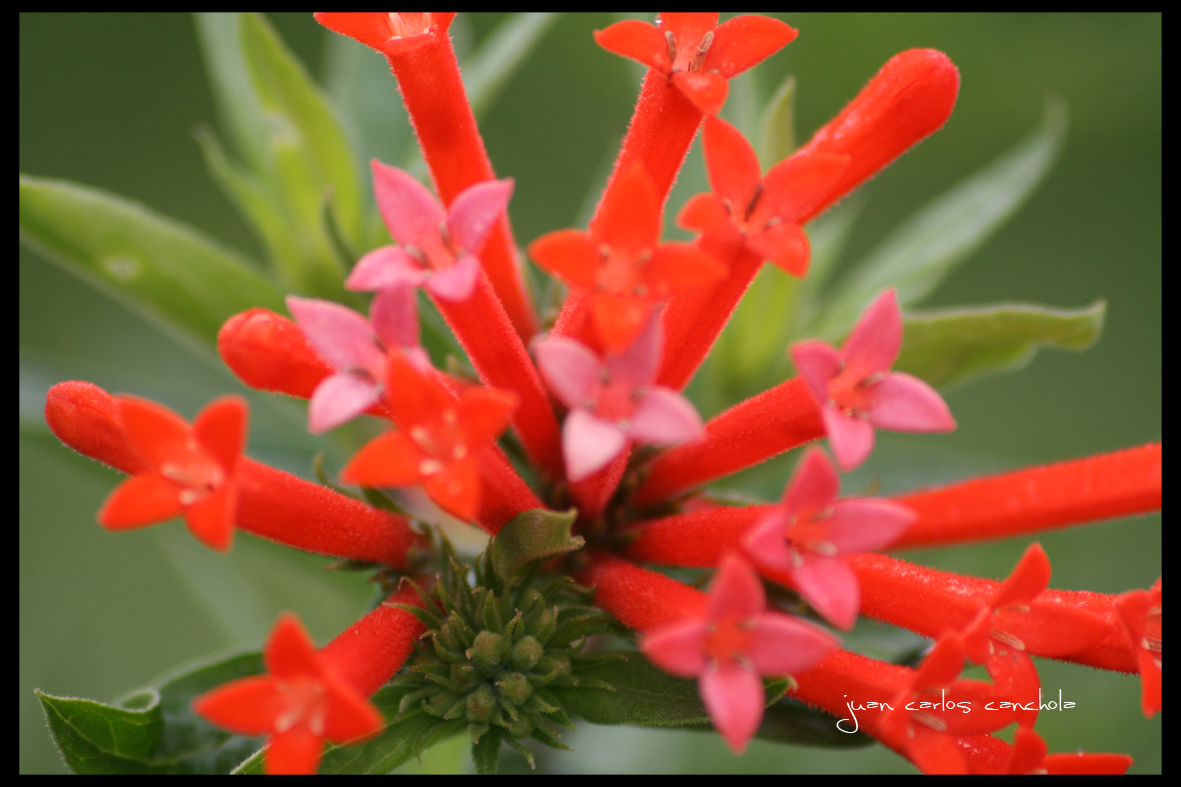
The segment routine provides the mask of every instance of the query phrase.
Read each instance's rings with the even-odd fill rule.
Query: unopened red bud
[[[912,146],[938,129],[947,121],[955,104],[959,86],[958,69],[945,54],[932,49],[912,49],[892,57],[858,95],[837,117],[820,129],[806,145],[793,155],[800,156],[815,154],[849,155],[851,161],[833,190],[802,219],[801,224],[811,219],[875,174]]]

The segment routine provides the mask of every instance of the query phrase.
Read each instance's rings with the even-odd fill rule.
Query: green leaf
[[[298,243],[299,260],[285,260],[285,271],[304,292],[342,299],[343,264],[355,262],[336,260],[332,240],[320,214],[326,201],[331,204],[338,228],[353,248],[364,248],[364,202],[349,144],[335,115],[313,80],[261,15],[246,15],[241,19],[240,38],[243,55],[261,108],[268,144],[267,172],[256,173],[265,177],[277,202],[283,207],[288,230]]]
[[[859,731],[851,734],[839,730],[836,725],[838,719],[822,711],[811,708],[801,702],[785,696],[766,709],[756,737],[760,739],[773,742],[829,748],[858,748],[871,745],[875,742],[873,738]]]
[[[846,277],[820,321],[807,334],[832,341],[847,332],[874,297],[887,287],[897,287],[900,306],[917,303],[929,294],[960,264],[1001,227],[1031,193],[1055,161],[1066,132],[1066,111],[1061,103],[1049,103],[1042,124],[1031,135],[996,160],[919,211],[895,230]]]
[[[206,13],[196,13],[197,33],[213,95],[218,107],[222,128],[228,133],[235,149],[251,171],[263,171],[267,155],[266,127],[239,41],[242,14],[236,13]]]
[[[903,348],[894,368],[917,376],[934,386],[943,388],[960,384],[979,375],[1016,371],[1029,363],[1040,347],[1047,346],[1079,351],[1089,348],[1098,338],[1102,330],[1105,313],[1105,301],[1099,301],[1089,307],[1075,310],[1060,310],[1042,306],[1007,304],[906,314],[904,320],[904,337]]]
[[[284,311],[281,292],[244,259],[196,231],[120,197],[65,181],[46,180],[20,175],[20,234],[25,242],[82,279],[107,292],[178,337],[208,353],[215,344],[218,330],[228,317],[255,306]]]
[[[156,687],[134,693],[114,706],[90,700],[56,697],[37,691],[53,736],[68,766],[77,774],[225,774],[262,746],[262,739],[234,735],[215,728],[192,712],[191,703],[196,696],[232,680],[262,672],[261,654],[251,653],[214,662],[173,676]]]
[[[492,105],[510,79],[520,68],[558,18],[557,13],[517,13],[508,15],[463,64],[463,79],[473,113],[478,119]]]
[[[578,513],[574,510],[562,513],[542,509],[534,509],[522,513],[506,523],[490,544],[490,556],[492,565],[498,577],[507,584],[520,570],[533,561],[548,558],[579,549],[586,544],[584,538],[572,534],[571,530]]]
[[[765,107],[760,123],[759,157],[764,170],[771,168],[791,155],[796,150],[794,116],[794,105],[796,86],[794,76],[789,74],[782,83]]]
[[[549,687],[566,711],[592,723],[603,725],[676,726],[708,723],[708,716],[700,699],[696,680],[675,677],[658,669],[639,653],[627,653],[625,659],[605,661],[579,667],[576,674],[580,681],[592,684],[572,687]],[[595,681],[601,681],[615,689],[595,688]]]

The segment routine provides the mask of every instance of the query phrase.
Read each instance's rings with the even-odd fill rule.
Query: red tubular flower
[[[426,543],[404,518],[370,507],[358,501],[242,456],[237,470],[237,506],[234,523],[240,530],[311,552],[405,568],[409,551]],[[130,474],[145,472],[149,464],[132,447],[120,421],[117,403],[108,393],[90,383],[72,381],[55,385],[48,393],[45,414],[51,429],[65,444],[82,453]]]
[[[650,319],[654,306],[680,291],[705,286],[725,275],[724,267],[710,255],[687,243],[659,243],[662,225],[660,199],[649,175],[639,164],[621,173],[608,189],[589,233],[579,230],[561,230],[544,235],[529,245],[528,254],[543,268],[584,292],[599,342],[584,334],[572,336],[586,344],[617,354],[630,346]]]
[[[814,154],[847,155],[851,161],[831,191],[799,218],[800,223],[806,223],[886,166],[915,144],[943,126],[951,114],[958,94],[959,71],[945,54],[931,49],[911,49],[892,57],[841,113],[817,132],[808,143],[793,155],[802,157]]]
[[[464,520],[474,520],[480,508],[480,483],[479,456],[505,428],[518,400],[511,393],[488,388],[472,388],[461,393],[458,400],[432,376],[424,375],[397,352],[392,352],[388,364],[387,401],[399,429],[375,438],[358,452],[340,473],[346,483],[375,487],[421,485],[429,496],[443,509]]]
[[[598,227],[620,177],[639,165],[648,175],[655,190],[658,207],[665,201],[704,115],[686,95],[693,95],[707,107],[720,108],[727,88],[725,80],[753,66],[794,39],[798,32],[783,23],[766,17],[741,16],[717,26],[717,14],[662,14],[656,27],[640,21],[621,22],[596,34],[596,38],[603,47],[650,66],[608,185],[589,225],[593,234]],[[570,336],[597,347],[585,324],[589,313],[583,292],[576,291],[568,297],[555,326],[555,334]]]
[[[703,114],[713,115],[720,110],[728,91],[728,80],[773,54],[796,38],[798,32],[779,20],[761,16],[741,16],[733,18],[718,26],[718,13],[661,13],[656,26],[639,20],[622,21],[594,34],[596,42],[609,51],[636,60],[662,75]]]
[[[1130,638],[1136,653],[1142,689],[1141,698],[1142,710],[1146,718],[1150,718],[1162,709],[1162,582],[1160,577],[1149,591],[1133,591],[1115,599],[1116,610]]]
[[[711,589],[709,607],[704,617],[689,618],[647,632],[640,644],[641,651],[657,666],[675,675],[698,678],[700,693],[712,722],[735,753],[742,753],[757,729],[762,718],[765,699],[761,675],[775,676],[792,674],[811,666],[838,643],[835,637],[815,625],[781,613],[767,611],[763,586],[746,562],[731,552],[722,562]]]
[[[204,544],[220,551],[227,551],[231,545],[238,495],[240,459],[245,439],[248,408],[242,397],[230,395],[214,400],[199,413],[191,426],[173,411],[146,400],[128,396],[116,397],[116,414],[128,444],[141,458],[143,469],[115,489],[99,511],[98,520],[108,530],[123,530],[141,527],[167,520],[182,514],[190,531]]]
[[[379,733],[385,724],[382,715],[367,699],[401,667],[425,627],[411,614],[388,603],[419,604],[418,594],[406,585],[318,652],[306,631],[294,615],[281,615],[263,652],[268,675],[238,679],[194,699],[193,710],[216,725],[244,735],[268,735],[263,761],[268,774],[308,774],[316,772],[325,740],[340,744],[355,743]]]
[[[1158,443],[1136,448],[970,480],[927,491],[921,491],[893,498],[918,513],[918,520],[895,542],[895,548],[931,546],[1005,537],[1108,518],[1160,510],[1162,498],[1162,445]]]
[[[725,263],[729,272],[726,279],[707,293],[689,293],[673,299],[665,319],[669,349],[660,376],[661,383],[677,389],[686,385],[714,342],[764,260],[769,259],[790,275],[803,277],[809,264],[809,243],[797,220],[815,203],[831,191],[849,158],[824,154],[794,156],[776,165],[763,179],[755,152],[739,131],[721,119],[709,117],[705,123],[703,141],[708,173],[713,192],[697,195],[684,205],[677,219],[679,225],[702,233],[701,245]]]
[[[398,81],[401,93],[441,201],[448,206],[469,186],[496,179],[466,95],[448,30],[455,13],[317,13],[315,18],[328,29],[353,38],[385,54]],[[536,324],[524,285],[507,216],[501,216],[494,224],[480,258],[495,294],[521,340],[526,340],[536,332]]]
[[[1044,740],[1033,730],[1019,729],[1014,733],[1014,744],[1010,745],[990,735],[962,736],[958,742],[969,763],[969,771],[974,774],[1124,774],[1133,763],[1133,759],[1125,755],[1098,753],[1049,754]]]
[[[676,494],[758,463],[824,435],[824,428],[819,412],[802,378],[793,378],[729,409],[706,423],[704,436],[695,442],[674,448],[661,455],[653,464],[650,473],[637,492],[636,503],[641,506],[659,502]]]

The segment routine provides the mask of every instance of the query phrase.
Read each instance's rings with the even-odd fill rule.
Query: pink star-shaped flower
[[[646,632],[639,647],[656,666],[675,675],[698,678],[701,697],[712,722],[734,752],[741,753],[759,726],[766,700],[760,675],[783,676],[807,669],[838,644],[835,637],[814,625],[782,613],[767,611],[762,583],[743,559],[732,553],[724,557],[711,588],[709,604],[703,618],[691,618]]]
[[[797,31],[781,21],[758,15],[737,16],[718,26],[718,13],[661,13],[656,26],[640,20],[629,20],[617,23],[595,33],[595,42],[609,51],[635,60],[669,77],[673,85],[702,113],[713,114],[720,110],[727,96],[729,79],[757,64],[796,38]]]
[[[954,430],[956,424],[941,396],[926,383],[911,375],[890,370],[900,351],[902,338],[902,319],[894,288],[881,294],[862,315],[839,352],[829,344],[816,340],[797,343],[791,349],[792,360],[820,404],[831,448],[842,470],[849,471],[863,463],[873,449],[875,427],[898,431],[933,432]]]
[[[712,192],[695,195],[685,205],[676,219],[681,226],[699,231],[716,242],[744,246],[764,259],[768,259],[789,274],[799,278],[806,274],[809,261],[809,242],[798,221],[817,203],[831,191],[849,162],[849,156],[817,154],[787,158],[762,176],[756,153],[740,132],[722,119],[710,116],[704,123],[703,143]]]
[[[340,744],[355,743],[380,731],[385,723],[381,713],[323,657],[302,625],[293,615],[285,614],[277,621],[264,651],[268,675],[243,678],[230,682],[196,698],[193,704],[195,712],[219,726],[247,736],[268,735],[268,740],[264,755],[266,771],[272,774],[312,774],[317,770],[325,740]]]
[[[382,291],[373,300],[370,310],[371,320],[339,304],[328,301],[287,296],[286,303],[296,322],[315,351],[335,369],[336,373],[323,380],[312,395],[309,407],[309,431],[319,434],[347,422],[379,402],[386,377],[387,348],[400,348],[411,362],[424,371],[429,367],[429,359],[418,343],[418,327],[414,290],[407,286],[395,286]]]
[[[476,184],[459,193],[446,211],[422,183],[405,171],[373,160],[372,164],[375,195],[378,207],[391,235],[401,245],[380,247],[362,257],[346,281],[346,288],[357,291],[373,291],[401,285],[422,286],[433,295],[446,301],[463,302],[471,296],[481,272],[476,253],[494,223],[505,210],[513,190],[513,179],[491,180]]]
[[[132,529],[167,520],[182,514],[193,536],[212,548],[225,552],[231,546],[238,495],[238,472],[246,435],[248,412],[247,404],[241,397],[230,395],[215,399],[199,413],[191,425],[174,412],[153,402],[129,396],[117,397],[119,417],[127,442],[147,468],[125,481],[110,494],[98,514],[99,524],[110,530]]]
[[[870,498],[837,501],[839,477],[822,450],[810,448],[801,461],[784,493],[780,508],[754,525],[741,542],[745,550],[758,564],[790,573],[800,593],[817,612],[842,629],[852,629],[860,606],[860,587],[854,571],[839,555],[881,549],[893,542],[917,517],[908,507],[886,500]]]
[[[607,465],[625,448],[629,439],[639,442],[675,445],[696,439],[703,431],[702,421],[692,405],[676,391],[652,384],[659,368],[661,341],[659,316],[653,315],[634,343],[624,353],[601,360],[585,345],[566,337],[550,337],[536,343],[534,347],[540,372],[554,393],[570,410],[563,426],[563,451],[569,480],[576,481],[585,478]]]

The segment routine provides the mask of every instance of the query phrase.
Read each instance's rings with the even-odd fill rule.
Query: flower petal
[[[854,571],[841,559],[817,555],[809,552],[802,552],[803,563],[794,569],[792,576],[801,595],[821,616],[834,625],[846,631],[851,630],[857,618],[860,605],[860,587]]]
[[[632,414],[628,436],[638,442],[665,445],[679,445],[699,438],[704,430],[703,422],[692,404],[683,396],[667,388],[656,387],[647,391],[640,400]]]
[[[874,430],[870,423],[860,418],[846,415],[836,408],[826,406],[820,411],[825,424],[831,450],[842,470],[848,472],[862,464],[872,451],[874,443]]]
[[[770,17],[757,15],[742,15],[730,19],[716,27],[714,39],[704,59],[702,69],[708,71],[715,70],[723,77],[729,79],[761,62],[798,37],[798,31],[781,21]]]
[[[604,292],[591,294],[591,309],[595,327],[606,350],[610,353],[619,353],[629,346],[636,338],[647,323],[653,307],[653,302],[646,298]]]
[[[321,657],[317,650],[314,642],[300,620],[292,613],[282,613],[277,620],[264,649],[264,662],[270,674],[282,680],[290,680],[296,678],[314,680],[318,681],[323,670]]]
[[[272,734],[264,751],[264,762],[265,772],[269,774],[298,775],[315,774],[323,752],[324,737],[311,730],[307,723],[298,723],[288,729]]]
[[[731,663],[722,662],[716,670],[706,671],[699,679],[699,690],[704,704],[712,722],[733,752],[742,753],[757,730],[762,718],[765,702],[763,684],[758,674]]]
[[[769,260],[786,273],[799,279],[806,275],[810,260],[810,243],[805,232],[797,224],[779,223],[760,233],[748,235],[747,244],[764,259]]]
[[[791,520],[781,507],[775,507],[774,511],[761,519],[753,525],[742,538],[741,544],[746,554],[761,566],[790,572],[794,567],[792,552],[788,547],[785,537],[785,532]]]
[[[401,285],[419,286],[426,277],[426,272],[422,270],[421,263],[412,257],[400,247],[390,245],[380,247],[365,254],[356,264],[345,282],[345,288],[354,291],[374,291]]]
[[[528,254],[539,266],[570,284],[587,290],[594,289],[599,262],[597,251],[588,233],[580,230],[559,230],[545,235],[532,242],[528,248]]]
[[[828,521],[828,539],[837,549],[838,554],[879,550],[888,547],[918,518],[913,510],[901,504],[886,500],[873,498],[842,500],[837,502]]]
[[[645,327],[627,349],[618,355],[613,356],[609,355],[605,360],[610,379],[616,384],[628,388],[635,389],[651,384],[659,368],[663,338],[659,314],[654,311]]]
[[[841,355],[850,373],[856,377],[863,378],[888,372],[897,358],[901,347],[903,327],[895,290],[891,288],[879,295],[860,317],[841,349]]]
[[[123,530],[137,528],[169,520],[180,515],[184,509],[179,498],[178,485],[155,472],[146,472],[129,478],[113,490],[98,513],[98,522],[108,530]]]
[[[669,47],[662,32],[652,24],[639,20],[626,20],[611,25],[600,31],[594,31],[594,38],[597,44],[608,51],[618,55],[632,59],[666,74],[671,70],[672,63],[669,57]]]
[[[651,250],[658,243],[661,230],[661,202],[652,179],[641,163],[635,163],[622,172],[616,174],[603,197],[590,231],[595,242],[607,244],[617,253],[622,253],[636,260],[645,252]]]
[[[373,330],[365,317],[350,309],[334,302],[288,296],[285,301],[295,320],[317,353],[337,370],[370,369],[380,364],[382,353],[375,343]]]
[[[386,165],[374,159],[371,163],[376,201],[380,212],[392,237],[400,244],[413,246],[426,251],[439,247],[440,230],[447,217],[438,201],[420,181],[409,173],[398,168]]]
[[[223,552],[228,551],[232,543],[234,528],[234,519],[237,501],[237,487],[232,484],[223,484],[188,507],[184,512],[186,523],[190,531],[198,540],[215,550]]]
[[[318,386],[309,403],[309,432],[319,434],[333,429],[363,413],[380,400],[380,388],[378,384],[351,374],[339,373],[326,379]]]
[[[829,390],[829,381],[839,375],[843,367],[840,354],[831,346],[819,340],[809,340],[793,344],[790,350],[792,361],[820,405],[827,405],[830,399]]]
[[[615,424],[600,420],[579,407],[571,411],[564,422],[562,432],[563,436],[562,445],[569,480],[578,481],[588,477],[608,464],[625,448],[627,441],[622,430]]]
[[[877,402],[868,414],[870,422],[879,427],[896,431],[919,432],[941,432],[955,430],[956,423],[942,397],[925,382],[905,373],[894,372],[887,375],[875,388]]]
[[[761,171],[755,151],[739,130],[725,121],[711,116],[704,121],[703,142],[710,185],[714,194],[730,207],[730,215],[742,221],[761,186]]]
[[[115,398],[119,409],[119,419],[131,443],[150,466],[158,467],[168,461],[190,453],[185,446],[192,433],[188,423],[173,411],[154,402],[136,397],[123,395]]]
[[[728,271],[727,267],[711,254],[696,246],[687,243],[669,242],[656,248],[644,272],[644,279],[653,295],[659,299],[665,299],[670,295],[716,283],[725,277]]]
[[[408,348],[417,347],[419,343],[419,326],[416,293],[413,287],[403,284],[384,288],[374,297],[370,307],[370,322],[373,330],[386,348],[397,347]],[[377,375],[377,379],[381,379],[381,375]]]
[[[447,213],[447,225],[454,245],[457,250],[476,253],[493,225],[505,211],[514,189],[514,182],[511,177],[500,180],[490,180],[474,184],[463,191],[452,201]]]
[[[550,336],[532,345],[538,368],[547,384],[561,402],[569,408],[590,406],[601,375],[601,365],[597,356],[588,348],[580,342],[562,336]]]
[[[227,395],[218,398],[211,402],[198,413],[193,424],[193,434],[197,442],[215,458],[226,473],[232,471],[243,451],[246,437],[248,414],[248,406],[245,399],[236,395]]]
[[[724,104],[728,94],[728,81],[717,73],[708,73],[677,71],[672,74],[671,83],[703,114],[711,116],[719,112]]]
[[[830,193],[849,163],[849,156],[811,153],[791,156],[773,167],[763,179],[763,190],[754,214],[755,218],[762,222],[775,217],[788,224],[800,224],[810,209]]]
[[[694,196],[685,203],[676,219],[676,223],[683,228],[693,230],[725,242],[741,241],[741,236],[738,229],[734,226],[721,198],[713,193],[702,193]]]
[[[432,295],[450,302],[466,302],[471,296],[475,289],[480,272],[479,260],[473,254],[465,254],[450,266],[437,270],[425,280],[425,287]]]
[[[511,391],[484,387],[473,387],[463,392],[457,405],[458,419],[462,427],[469,448],[475,451],[485,444],[493,442],[507,427],[511,417],[519,405],[519,397]]]
[[[478,464],[472,456],[451,462],[440,470],[426,477],[422,482],[423,488],[434,502],[450,514],[465,521],[473,521],[479,510],[481,484]]]
[[[713,621],[735,618],[741,619],[753,617],[764,611],[766,602],[763,585],[745,559],[732,552],[723,556],[709,593],[709,618]]]
[[[340,477],[344,483],[373,487],[392,487],[418,484],[422,476],[419,468],[422,452],[408,437],[398,432],[388,432],[374,439],[361,448],[341,471]]]
[[[747,655],[762,675],[785,675],[799,673],[811,667],[838,644],[836,637],[815,624],[782,613],[768,612],[758,617]]]
[[[706,624],[697,619],[689,619],[663,626],[645,634],[640,643],[640,650],[659,668],[672,674],[684,677],[691,677],[703,674],[706,669],[705,647],[707,631]]]
[[[795,470],[783,495],[783,509],[791,517],[810,518],[827,510],[832,506],[838,495],[840,486],[839,478],[824,452],[817,448],[809,448]]]

